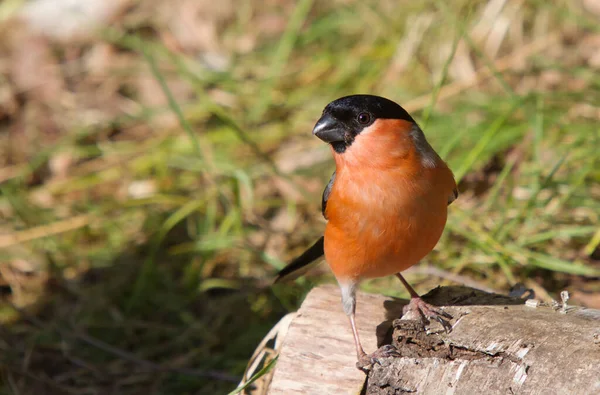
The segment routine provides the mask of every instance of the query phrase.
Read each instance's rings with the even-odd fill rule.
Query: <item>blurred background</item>
[[[319,237],[325,224],[320,211],[321,193],[334,168],[328,148],[310,133],[325,104],[348,93],[370,93],[392,98],[411,112],[458,179],[461,196],[451,207],[447,229],[435,251],[405,275],[420,293],[440,285],[459,284],[505,293],[519,282],[546,302],[568,289],[573,304],[600,308],[600,1],[453,0],[449,1],[269,0],[265,1],[203,0],[5,0],[0,3],[0,363],[2,394],[221,394],[235,389],[257,344],[286,313],[296,309],[311,286],[334,281],[325,264],[298,280],[271,287],[274,272]],[[362,290],[400,297],[408,296],[394,277],[364,282]]]

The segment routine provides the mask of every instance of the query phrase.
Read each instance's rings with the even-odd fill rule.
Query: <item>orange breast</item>
[[[431,251],[439,240],[446,223],[448,198],[455,185],[452,173],[443,162],[433,168],[423,168],[415,152],[405,158],[401,166],[386,165],[382,166],[357,165],[357,161],[347,162],[350,158],[336,158],[337,166],[336,179],[327,204],[328,223],[325,232],[325,254],[327,262],[338,279],[342,280],[381,277],[400,272],[415,264]],[[360,152],[356,151],[352,153],[360,156]]]

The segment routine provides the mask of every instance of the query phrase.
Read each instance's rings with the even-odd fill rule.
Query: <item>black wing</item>
[[[301,255],[295,259],[280,271],[274,281],[277,282],[288,275],[309,265],[324,255],[324,237],[322,236],[308,249]],[[325,212],[328,199],[330,195],[334,182],[337,173],[334,170],[329,182],[325,188],[322,197],[322,214],[327,219]]]
[[[457,199],[459,195],[458,189],[459,188],[455,187],[452,192],[452,196],[451,194],[448,198],[448,205],[449,205]]]
[[[322,213],[326,220],[327,219],[328,219],[325,212],[326,212],[326,208],[328,199],[330,194],[335,180],[336,174],[335,170],[331,177],[329,182],[325,188],[322,197]]]
[[[288,275],[308,265],[324,255],[324,238],[323,236],[318,239],[316,243],[307,250],[301,255],[295,259],[278,273],[274,281],[277,282]]]

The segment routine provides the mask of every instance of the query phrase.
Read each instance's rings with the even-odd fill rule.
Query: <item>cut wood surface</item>
[[[363,293],[358,293],[357,326],[366,351],[372,353],[378,346],[393,343],[403,357],[387,359],[373,366],[366,383],[366,375],[355,367],[356,358],[351,330],[347,318],[341,310],[339,289],[334,286],[320,286],[309,293],[290,326],[282,346],[268,394],[361,394],[393,394],[406,393],[433,394],[548,394],[600,394],[600,310],[571,307],[564,313],[550,306],[527,307],[522,299],[487,293],[466,287],[444,287],[435,289],[423,297],[429,303],[441,306],[454,317],[452,333],[447,334],[434,325],[426,333],[418,321],[399,319],[405,301]]]

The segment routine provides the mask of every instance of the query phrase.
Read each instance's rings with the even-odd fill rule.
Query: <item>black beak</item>
[[[316,124],[313,130],[313,134],[323,141],[327,143],[341,142],[345,140],[345,131],[342,125],[339,121],[329,114],[324,114],[319,120]]]

